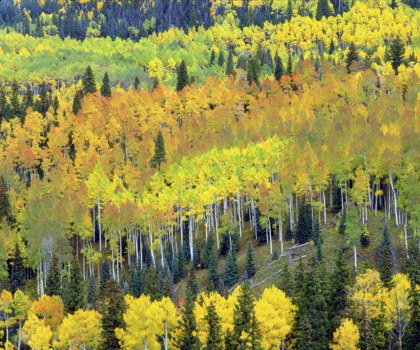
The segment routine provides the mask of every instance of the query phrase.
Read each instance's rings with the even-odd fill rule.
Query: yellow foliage
[[[333,350],[352,350],[359,349],[358,342],[359,344],[359,336],[360,338],[358,327],[354,324],[352,320],[347,319],[343,319],[341,324],[339,328],[334,332],[333,341],[334,343],[329,347]]]

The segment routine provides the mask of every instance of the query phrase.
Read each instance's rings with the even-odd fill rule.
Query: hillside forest
[[[1,0],[0,9],[0,348],[10,350],[85,349],[216,350],[274,349],[321,350],[420,349],[420,63],[420,17],[418,0],[253,0],[153,0]]]

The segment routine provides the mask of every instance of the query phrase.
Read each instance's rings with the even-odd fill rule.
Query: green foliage
[[[332,16],[332,12],[329,5],[330,4],[329,0],[318,0],[317,8],[315,17],[317,21],[319,21],[324,17],[329,18],[327,17]]]
[[[58,266],[58,260],[57,258],[54,254],[51,260],[51,265],[48,274],[46,283],[45,294],[51,296],[55,295],[62,296],[61,285],[61,277],[60,270]]]
[[[209,260],[209,271],[207,283],[207,290],[210,292],[215,291],[220,288],[219,287],[221,278],[218,269],[218,261],[216,256],[213,252]]]
[[[191,268],[188,277],[186,290],[186,294],[190,295],[193,300],[196,301],[197,299],[197,297],[200,291],[196,277],[194,268]]]
[[[110,278],[106,283],[104,294],[104,303],[102,309],[102,316],[101,320],[102,330],[102,342],[100,348],[102,350],[112,350],[121,349],[119,341],[115,333],[115,328],[125,328],[125,322],[123,316],[126,310],[126,306],[122,289],[114,279]]]
[[[100,280],[100,294],[103,295],[105,291],[106,285],[109,279],[111,279],[111,275],[110,264],[107,258],[105,260],[102,265],[101,275]]]
[[[311,205],[307,204],[308,205],[301,205],[299,209],[299,218],[295,234],[295,239],[298,244],[302,244],[308,242],[311,237],[313,227],[312,220],[312,209]]]
[[[199,269],[200,267],[201,259],[201,255],[200,242],[199,238],[197,238],[194,244],[194,250],[193,259],[192,263],[195,269]]]
[[[292,19],[293,15],[293,11],[292,4],[291,0],[288,0],[286,14],[286,18],[289,22]]]
[[[345,235],[346,231],[346,221],[347,211],[344,207],[344,209],[341,214],[341,217],[339,225],[338,231],[341,235]]]
[[[174,283],[178,283],[180,281],[185,277],[188,275],[187,263],[185,257],[184,251],[183,250],[179,250],[179,252],[175,254],[175,259],[173,275],[174,273]]]
[[[130,294],[137,298],[142,294],[144,290],[143,273],[139,263],[136,263],[134,267],[132,267],[130,277],[129,284],[129,288]]]
[[[185,60],[182,60],[180,66],[178,67],[177,74],[177,80],[176,91],[179,92],[183,90],[187,85],[189,85],[190,80],[189,79],[187,67]]]
[[[90,94],[94,94],[97,90],[96,87],[95,78],[92,70],[90,66],[88,66],[86,70],[82,80],[83,86],[83,95],[85,96],[90,93]]]
[[[283,64],[281,59],[277,52],[276,53],[274,60],[275,68],[274,75],[276,80],[279,81],[280,81],[281,77],[283,76],[284,72]]]
[[[166,161],[166,154],[164,141],[163,136],[161,130],[159,130],[155,143],[154,155],[150,161],[150,166],[153,168],[160,168],[161,163]]]
[[[153,301],[158,300],[161,298],[160,287],[160,282],[155,267],[151,265],[148,270],[145,274],[144,283],[145,284],[144,291],[145,294],[150,296],[151,300]]]
[[[223,67],[225,60],[224,56],[224,52],[222,50],[219,52],[218,61],[218,65],[221,67]]]
[[[83,308],[86,304],[86,288],[80,268],[78,260],[75,257],[71,262],[71,269],[70,280],[66,287],[63,300],[66,311],[72,314],[78,310]]]
[[[102,85],[100,90],[101,96],[106,97],[111,97],[111,89],[109,77],[107,72],[105,72],[102,82]]]
[[[95,308],[98,300],[98,291],[94,276],[92,274],[89,279],[89,282],[87,290],[87,300],[88,306]]]
[[[22,290],[25,284],[25,272],[23,262],[23,258],[22,260],[20,249],[18,244],[16,244],[14,253],[13,262],[12,260],[13,265],[11,266],[9,278],[11,291],[15,294],[16,290],[20,289]]]
[[[278,260],[279,258],[278,250],[276,249],[274,249],[271,260],[274,261]]]
[[[4,217],[8,223],[11,223],[12,221],[11,209],[10,205],[9,196],[7,188],[7,185],[3,176],[0,176],[0,221],[4,221],[3,220]]]
[[[370,241],[369,232],[367,228],[367,225],[365,224],[363,229],[362,234],[360,238],[360,243],[363,248],[367,248],[370,244]]]
[[[75,116],[76,114],[77,116],[78,112],[82,109],[81,96],[80,98],[81,93],[80,92],[76,92],[76,93],[73,100],[72,110]]]
[[[291,272],[289,266],[289,262],[288,264],[287,262],[283,264],[283,268],[280,274],[280,277],[278,287],[280,289],[285,293],[287,297],[291,297],[293,293],[293,289],[294,283],[293,276]]]
[[[412,349],[416,350],[420,349],[420,293],[416,284],[412,281],[409,295],[410,313],[410,319],[407,325],[406,335],[403,339],[403,349]]]
[[[392,254],[391,241],[388,223],[389,222],[385,221],[382,230],[383,237],[379,249],[379,260],[378,267],[380,274],[381,280],[388,289],[392,288],[393,284],[393,271]]]
[[[245,264],[245,271],[248,278],[252,278],[255,275],[256,271],[256,266],[255,261],[254,250],[252,245],[251,242],[248,242],[247,247],[246,257]]]
[[[210,261],[214,253],[215,248],[214,247],[214,240],[212,236],[209,236],[207,240],[204,245],[202,259],[201,261],[201,265],[204,269],[208,269],[210,264]]]
[[[359,57],[354,43],[352,42],[349,47],[349,49],[346,55],[346,67],[349,74],[352,70],[351,67],[353,63],[353,62],[357,62]]]
[[[233,55],[231,50],[229,53],[229,54],[226,67],[226,76],[235,76],[236,74],[236,72],[234,68],[233,59]]]
[[[342,194],[341,187],[337,186],[336,187],[334,193],[333,201],[332,210],[334,213],[338,213],[338,212],[342,211]]]
[[[247,76],[247,80],[250,86],[254,81],[257,86],[261,85],[260,84],[260,66],[258,60],[257,60],[254,58],[252,58],[249,63],[248,67]]]
[[[140,81],[138,77],[139,76],[136,76],[134,81],[134,85],[133,85],[136,90],[140,87]]]
[[[207,313],[205,317],[208,324],[208,329],[205,347],[205,350],[223,350],[223,341],[221,327],[221,317],[217,314],[216,309],[216,304],[212,301],[207,308]]]
[[[288,59],[286,71],[286,74],[287,76],[292,77],[294,72],[292,60],[291,54],[290,56],[289,54]]]
[[[222,241],[220,245],[220,253],[221,255],[225,255],[231,250],[239,251],[239,242],[238,235],[236,229],[228,229],[227,231],[222,234]]]
[[[389,58],[391,61],[392,68],[393,68],[396,75],[398,75],[398,69],[400,65],[404,64],[405,48],[405,46],[400,37],[397,37],[396,39],[392,41],[389,47]]]
[[[226,288],[230,288],[232,287],[238,282],[239,278],[239,274],[237,262],[237,259],[235,251],[230,250],[227,256],[225,268],[223,281]]]

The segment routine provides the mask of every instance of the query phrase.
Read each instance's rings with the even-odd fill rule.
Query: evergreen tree
[[[249,334],[249,343],[246,348],[247,349],[258,350],[262,350],[264,349],[261,344],[262,342],[262,335],[259,323],[256,317],[255,310],[252,315],[251,322],[251,328]]]
[[[222,237],[222,241],[220,245],[220,254],[223,255],[227,255],[228,252],[232,249],[236,251],[240,250],[239,249],[239,247],[238,236],[236,230],[231,229],[223,233]]]
[[[10,106],[13,117],[18,117],[23,121],[24,114],[21,108],[21,106],[19,98],[19,87],[16,80],[14,80],[11,87]]]
[[[311,235],[312,239],[317,246],[318,244],[319,241],[321,245],[323,242],[321,234],[321,229],[320,225],[319,218],[315,218],[315,220],[313,220],[312,232]]]
[[[309,204],[307,205],[301,205],[299,211],[299,218],[295,234],[295,238],[297,243],[300,244],[306,243],[311,237],[313,227],[312,222],[312,208]]]
[[[54,98],[52,105],[53,109],[53,115],[56,116],[58,115],[58,109],[60,105],[59,106],[59,101],[57,95],[55,95]]]
[[[225,61],[224,56],[224,52],[221,50],[220,50],[218,58],[218,65],[221,67],[223,67]]]
[[[212,254],[210,259],[209,260],[209,271],[207,285],[207,290],[210,292],[215,291],[219,288],[221,278],[218,269],[218,262],[217,258],[215,254]]]
[[[288,57],[288,61],[287,65],[286,74],[287,76],[292,77],[293,75],[293,67],[292,58],[290,54]]]
[[[189,83],[189,79],[186,62],[183,60],[182,59],[180,66],[178,67],[177,74],[177,80],[176,91],[179,92],[183,90]]]
[[[100,294],[103,295],[105,291],[106,285],[109,279],[111,279],[111,274],[110,265],[108,259],[105,259],[105,260],[102,265],[101,275],[100,282]]]
[[[332,12],[330,6],[329,7],[330,3],[329,0],[318,0],[317,8],[315,17],[317,21],[320,21],[323,17],[327,18],[330,16],[332,16]]]
[[[296,326],[296,343],[295,345],[297,350],[306,350],[312,348],[312,328],[307,315],[303,313],[298,310],[297,313],[298,317],[297,317],[295,322]]]
[[[188,274],[187,263],[185,257],[184,251],[182,250],[180,250],[177,255],[178,259],[178,268],[177,266],[178,272],[178,280],[177,282],[181,280],[187,276]]]
[[[392,41],[389,47],[389,57],[391,61],[392,68],[393,68],[396,75],[398,75],[398,69],[400,65],[404,63],[405,47],[403,41],[399,38],[401,37],[397,37],[396,39]]]
[[[226,69],[226,76],[235,76],[236,74],[235,70],[234,69],[233,59],[233,55],[231,51],[230,50],[228,57]]]
[[[154,155],[150,161],[150,166],[153,168],[160,168],[160,164],[163,162],[166,162],[166,154],[163,136],[161,130],[159,130],[155,143]]]
[[[134,267],[131,270],[130,278],[129,283],[129,290],[131,295],[137,298],[143,293],[144,289],[143,275],[142,270],[139,263],[136,263]]]
[[[288,263],[283,263],[283,268],[280,274],[280,278],[278,286],[286,295],[287,297],[291,297],[293,293],[293,286],[294,284],[293,277],[290,270],[289,265]]]
[[[199,349],[199,341],[197,335],[197,325],[195,316],[194,311],[194,303],[195,305],[194,296],[192,293],[192,289],[187,288],[185,301],[183,306],[181,309],[181,313],[180,318],[178,322],[178,335],[175,341],[175,348],[183,350],[192,350]]]
[[[93,94],[97,91],[96,86],[94,75],[92,70],[90,66],[88,66],[82,79],[83,91],[84,96],[85,96],[90,93]]]
[[[15,247],[14,255],[11,268],[11,272],[9,278],[11,292],[15,294],[16,290],[20,289],[22,290],[25,284],[25,272],[23,262],[23,258],[22,260],[20,249],[18,244],[16,244]]]
[[[341,217],[338,230],[339,234],[344,235],[345,235],[346,227],[346,223],[347,211],[344,207],[344,209],[341,214]]]
[[[252,278],[255,275],[256,271],[255,258],[254,254],[254,250],[252,246],[251,242],[248,242],[246,256],[245,267],[245,271],[248,278]]]
[[[34,95],[31,89],[29,83],[28,85],[27,83],[25,92],[23,96],[23,107],[25,112],[29,107],[33,107],[34,101]]]
[[[407,325],[407,329],[405,337],[403,339],[403,349],[408,349],[420,350],[420,293],[418,289],[416,284],[412,281],[409,295],[410,315],[411,313],[410,319]]]
[[[291,224],[290,217],[289,215],[287,218],[286,225],[285,240],[288,241],[292,240],[294,236],[294,235]]]
[[[260,84],[259,77],[260,73],[260,69],[258,61],[256,59],[252,58],[249,63],[247,75],[247,79],[250,86],[254,81],[257,86],[261,85]]]
[[[105,72],[102,82],[102,85],[100,90],[101,96],[106,97],[111,97],[111,89],[109,77],[107,72]]]
[[[75,96],[73,100],[72,110],[75,115],[79,114],[78,113],[82,108],[81,100],[80,96],[80,92],[76,92]]]
[[[34,109],[40,113],[45,117],[50,105],[49,90],[49,89],[48,85],[44,82],[40,85],[38,97],[35,103],[34,108]]]
[[[274,249],[272,256],[272,261],[275,261],[279,259],[279,255],[277,249]]]
[[[365,305],[363,303],[362,307],[361,324],[360,322],[359,331],[360,336],[359,345],[361,350],[364,350],[377,349],[373,333],[371,331],[371,325],[370,320],[367,313]]]
[[[360,243],[363,248],[367,248],[370,244],[369,232],[368,231],[367,226],[365,223],[364,228],[362,234],[360,238]]]
[[[352,42],[349,47],[349,49],[346,56],[346,67],[349,74],[352,70],[351,69],[351,66],[354,61],[358,61],[358,54],[354,43]]]
[[[277,52],[274,59],[275,69],[274,75],[276,80],[279,81],[280,81],[282,76],[283,76],[284,72],[283,64],[281,59]]]
[[[236,255],[235,251],[230,250],[227,256],[225,268],[224,273],[224,277],[223,281],[226,288],[230,288],[234,286],[238,281],[239,279],[239,275],[237,261]]]
[[[406,258],[406,269],[409,276],[410,280],[415,282],[416,284],[420,284],[420,254],[417,243],[412,241],[409,246],[409,257]]]
[[[65,308],[69,313],[73,313],[82,308],[87,304],[85,299],[86,295],[86,289],[85,285],[78,261],[75,257],[71,263],[71,267],[70,280],[66,287],[63,300]]]
[[[288,0],[286,12],[286,18],[289,22],[292,19],[293,15],[293,11],[292,4],[291,0]]]
[[[172,299],[173,297],[172,287],[171,282],[170,276],[166,275],[168,276],[165,277],[163,290],[162,292],[162,296],[165,297]]]
[[[334,43],[335,42],[331,39],[329,47],[328,54],[331,55],[333,54],[335,49]]]
[[[337,213],[341,211],[342,211],[342,194],[341,187],[337,186],[335,189],[334,193],[332,209],[332,212]]]
[[[322,240],[321,236],[319,235],[316,240],[317,252],[317,260],[320,262],[324,261],[323,260],[322,243],[323,243]]]
[[[140,81],[138,77],[139,76],[136,76],[134,82],[134,88],[137,90],[138,89],[140,85]]]
[[[212,256],[214,253],[214,240],[212,236],[209,236],[207,240],[204,245],[203,249],[203,253],[201,262],[201,266],[205,269],[207,269],[209,268],[210,260]]]
[[[11,110],[10,105],[7,100],[6,95],[5,87],[2,85],[0,85],[0,121],[3,119],[7,120],[7,121],[11,119],[13,117],[12,114]]]
[[[194,245],[194,250],[193,259],[192,263],[195,269],[199,269],[200,268],[201,260],[201,253],[200,244],[200,240],[197,238]]]
[[[214,302],[215,301],[211,301],[209,305],[206,309],[207,312],[204,318],[207,321],[208,325],[206,342],[205,346],[205,350],[224,350],[223,343],[221,325],[221,317],[217,314],[216,310],[216,306]]]
[[[3,176],[0,176],[0,222],[2,222],[4,217],[5,219],[6,217],[6,221],[10,224],[12,221],[11,209],[8,192],[7,185]]]
[[[115,333],[115,328],[125,328],[125,322],[123,317],[126,310],[126,306],[122,289],[114,279],[110,278],[106,283],[104,295],[104,303],[103,305],[101,322],[102,328],[102,342],[100,348],[102,350],[114,350],[121,349],[120,343]]]
[[[89,279],[89,282],[87,292],[87,301],[88,305],[94,307],[92,308],[96,308],[96,305],[98,297],[98,292],[97,287],[94,276],[92,274]]]
[[[196,281],[195,269],[192,267],[190,270],[188,277],[186,291],[186,293],[190,295],[195,302],[196,300],[200,290],[199,287],[197,280]]]
[[[212,48],[211,55],[209,65],[210,66],[212,66],[214,64],[215,60],[215,52]]]
[[[60,271],[58,265],[58,260],[57,258],[54,254],[51,260],[51,265],[48,274],[46,283],[45,294],[51,296],[55,295],[60,296],[62,296],[61,287],[61,276]]]
[[[152,301],[158,300],[161,298],[159,280],[155,267],[152,264],[145,275],[144,282],[145,282],[144,293],[147,295],[149,295]]]
[[[379,268],[380,276],[381,280],[387,288],[391,288],[393,284],[392,259],[391,241],[390,234],[388,224],[386,221],[383,226],[382,231],[383,237],[379,249]]]

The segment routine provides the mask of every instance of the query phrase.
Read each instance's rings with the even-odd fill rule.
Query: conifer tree
[[[323,260],[322,244],[323,244],[320,234],[316,240],[317,254],[317,260],[320,262],[324,261]]]
[[[48,92],[49,88],[47,84],[44,82],[40,85],[38,97],[35,103],[34,108],[34,109],[40,113],[45,117],[50,105],[50,100]]]
[[[210,66],[212,66],[214,64],[215,60],[215,52],[212,48],[211,55],[209,65]]]
[[[159,280],[155,267],[152,264],[145,275],[144,282],[145,282],[144,293],[147,295],[149,295],[152,301],[158,300],[161,298]]]
[[[330,42],[328,53],[330,55],[332,55],[333,54],[335,49],[334,42],[332,39]]]
[[[375,344],[375,340],[374,335],[371,330],[371,323],[369,318],[367,312],[365,305],[364,304],[362,305],[361,320],[359,330],[360,337],[359,344],[361,350],[364,350],[377,349],[376,345]]]
[[[71,263],[71,267],[70,280],[66,287],[63,300],[65,308],[69,313],[73,313],[82,308],[86,305],[86,289],[82,274],[80,268],[78,260],[74,258]]]
[[[410,280],[417,284],[420,284],[420,254],[417,243],[412,241],[409,246],[409,257],[407,257],[405,263],[407,272],[409,276]]]
[[[153,168],[160,168],[161,163],[166,161],[166,154],[163,136],[161,130],[159,130],[155,143],[154,155],[150,161],[150,166]]]
[[[11,119],[13,117],[11,112],[10,105],[7,100],[6,95],[5,87],[1,84],[0,87],[0,121],[3,119],[7,120],[7,121]]]
[[[301,205],[299,211],[299,218],[295,234],[295,239],[298,244],[302,244],[307,242],[310,238],[312,233],[313,226],[312,225],[312,210],[310,205],[309,204],[307,205]]]
[[[196,319],[194,313],[194,307],[195,303],[193,293],[192,295],[192,290],[187,288],[185,301],[181,309],[181,313],[180,318],[178,322],[178,335],[175,341],[175,348],[185,350],[190,350],[199,349],[199,341],[197,335],[197,326]]]
[[[27,83],[25,92],[23,96],[23,100],[22,105],[23,103],[24,113],[29,107],[33,107],[34,101],[34,95],[32,90],[29,84],[28,85]]]
[[[207,331],[207,337],[206,339],[205,350],[224,350],[223,343],[221,325],[221,317],[217,314],[216,310],[216,306],[214,302],[215,301],[211,301],[209,305],[206,309],[207,312],[204,318],[207,322],[208,326]]]
[[[102,85],[100,90],[101,96],[106,97],[111,97],[111,89],[109,77],[107,72],[105,72],[102,82]]]
[[[339,225],[338,231],[341,235],[345,235],[346,229],[346,224],[347,210],[344,208],[341,214],[341,217]]]
[[[80,92],[76,92],[76,93],[73,100],[72,110],[75,115],[82,109],[82,105],[80,96]]]
[[[187,276],[188,274],[187,263],[185,257],[184,251],[182,250],[180,250],[177,255],[178,259],[178,267],[177,265],[178,273],[178,280],[177,282],[181,280]]]
[[[392,41],[389,47],[389,58],[391,61],[392,68],[393,68],[396,75],[398,75],[398,69],[400,65],[404,63],[405,47],[403,42],[399,36],[394,40]]]
[[[102,328],[102,342],[100,346],[100,350],[114,350],[121,349],[120,343],[115,333],[115,328],[125,328],[125,322],[123,317],[126,310],[126,306],[122,289],[114,279],[110,278],[106,283],[103,306],[101,314],[102,314],[101,322]]]
[[[45,291],[45,294],[49,296],[57,295],[58,296],[62,296],[61,287],[61,278],[60,271],[58,265],[58,261],[57,257],[53,254],[51,261],[51,265],[48,273]]]
[[[129,288],[130,294],[137,298],[143,293],[144,288],[143,275],[142,270],[139,263],[136,263],[134,267],[132,268],[130,276],[129,284]]]
[[[11,87],[10,104],[11,110],[13,117],[19,117],[23,122],[24,112],[23,110],[22,112],[21,105],[19,99],[19,87],[16,80],[14,80]]]
[[[255,258],[254,254],[254,250],[252,246],[251,242],[248,242],[246,256],[245,266],[245,270],[247,277],[247,278],[251,278],[255,275],[256,271]]]
[[[58,115],[58,109],[60,105],[59,102],[57,95],[55,95],[53,101],[52,105],[53,109],[53,115],[56,116]]]
[[[295,345],[297,350],[306,350],[312,348],[312,328],[307,315],[303,313],[298,310],[297,314],[300,316],[296,318],[295,325],[296,323],[296,343]]]
[[[410,319],[407,325],[407,329],[405,337],[403,339],[403,348],[408,350],[409,349],[420,350],[420,293],[416,284],[411,280],[411,286],[408,301],[409,299],[410,311]]]
[[[286,12],[286,18],[289,22],[292,19],[293,15],[293,11],[292,4],[291,0],[288,0]]]
[[[207,269],[209,268],[210,260],[212,256],[214,253],[214,240],[212,236],[209,236],[207,240],[204,245],[203,249],[203,253],[201,262],[201,266],[205,269]]]
[[[223,281],[226,288],[230,288],[232,287],[237,283],[239,279],[239,275],[237,262],[236,255],[235,251],[230,250],[227,256],[225,268]]]
[[[276,249],[274,249],[272,256],[272,261],[275,261],[279,259],[279,257],[278,250]]]
[[[18,244],[15,244],[15,249],[12,263],[11,270],[9,278],[10,286],[12,293],[16,293],[16,290],[20,289],[22,290],[25,284],[25,272],[23,262],[23,258],[22,260],[20,249]]]
[[[0,222],[2,222],[4,217],[9,224],[12,222],[11,209],[8,192],[7,187],[7,185],[3,176],[0,176]]]
[[[218,269],[218,262],[217,258],[215,254],[212,254],[210,259],[209,260],[209,271],[207,285],[207,290],[210,292],[215,291],[219,288],[221,278]]]
[[[192,267],[190,270],[188,277],[186,291],[186,293],[189,293],[194,301],[196,301],[200,290],[199,291],[199,286],[197,280],[196,281],[195,269]]]
[[[95,78],[92,70],[90,66],[88,66],[82,79],[83,90],[83,94],[85,97],[88,93],[93,94],[97,91],[96,87]]]
[[[283,268],[280,274],[280,278],[278,286],[286,295],[287,297],[291,297],[293,293],[293,288],[294,282],[292,274],[289,267],[289,265],[287,262],[283,264]]]
[[[260,73],[260,69],[258,61],[254,58],[252,58],[249,63],[248,67],[247,78],[249,85],[253,84],[251,83],[254,82],[258,87],[260,84],[259,77]]]
[[[218,65],[221,67],[223,67],[225,61],[224,56],[224,52],[221,50],[220,50],[218,58]]]
[[[287,218],[286,225],[285,240],[288,241],[292,240],[294,236],[294,235],[291,224],[290,217],[289,215]]]
[[[177,74],[177,80],[176,91],[179,92],[183,90],[189,83],[189,78],[188,74],[187,67],[185,60],[182,60],[180,66],[178,67]]]
[[[235,69],[234,71],[233,56],[232,51],[230,51],[228,57],[226,69],[226,76],[235,76],[236,74]]]
[[[134,82],[134,88],[137,90],[138,89],[140,85],[140,81],[138,77],[139,76],[136,76]]]
[[[362,234],[360,238],[360,243],[363,248],[367,248],[370,244],[369,232],[368,231],[367,226],[365,223],[364,228]]]
[[[276,80],[279,81],[280,81],[281,77],[283,76],[284,72],[283,64],[281,59],[277,52],[276,53],[274,60],[275,68],[274,75]]]
[[[290,54],[289,53],[287,67],[286,71],[286,75],[290,77],[294,76],[293,75],[293,67],[292,58]]]
[[[111,277],[111,273],[110,266],[108,259],[105,259],[105,260],[102,265],[101,275],[100,282],[100,294],[103,295],[105,291],[106,285],[106,284]]]
[[[165,277],[163,290],[162,292],[162,296],[165,297],[172,299],[173,297],[172,287],[171,282],[170,276],[166,275],[168,276]]]
[[[89,279],[89,282],[87,292],[87,301],[88,305],[94,308],[96,308],[96,305],[98,297],[98,292],[97,287],[94,276],[92,274]]]
[[[379,249],[379,267],[380,277],[385,286],[389,289],[393,286],[392,258],[391,241],[388,224],[386,221],[383,226],[382,231],[383,237]]]
[[[342,194],[341,187],[338,186],[335,188],[334,195],[332,209],[333,212],[336,213],[342,211]]]
[[[201,253],[200,244],[200,240],[197,238],[194,245],[194,252],[193,259],[192,263],[195,269],[199,269],[200,268],[201,260]]]
[[[330,7],[329,4],[329,0],[318,0],[317,8],[315,17],[317,21],[319,21],[324,17],[329,18],[327,17],[332,16],[332,12]]]
[[[346,67],[349,74],[352,70],[351,69],[351,66],[354,61],[358,61],[358,54],[354,43],[352,42],[349,47],[349,49],[346,56]]]

